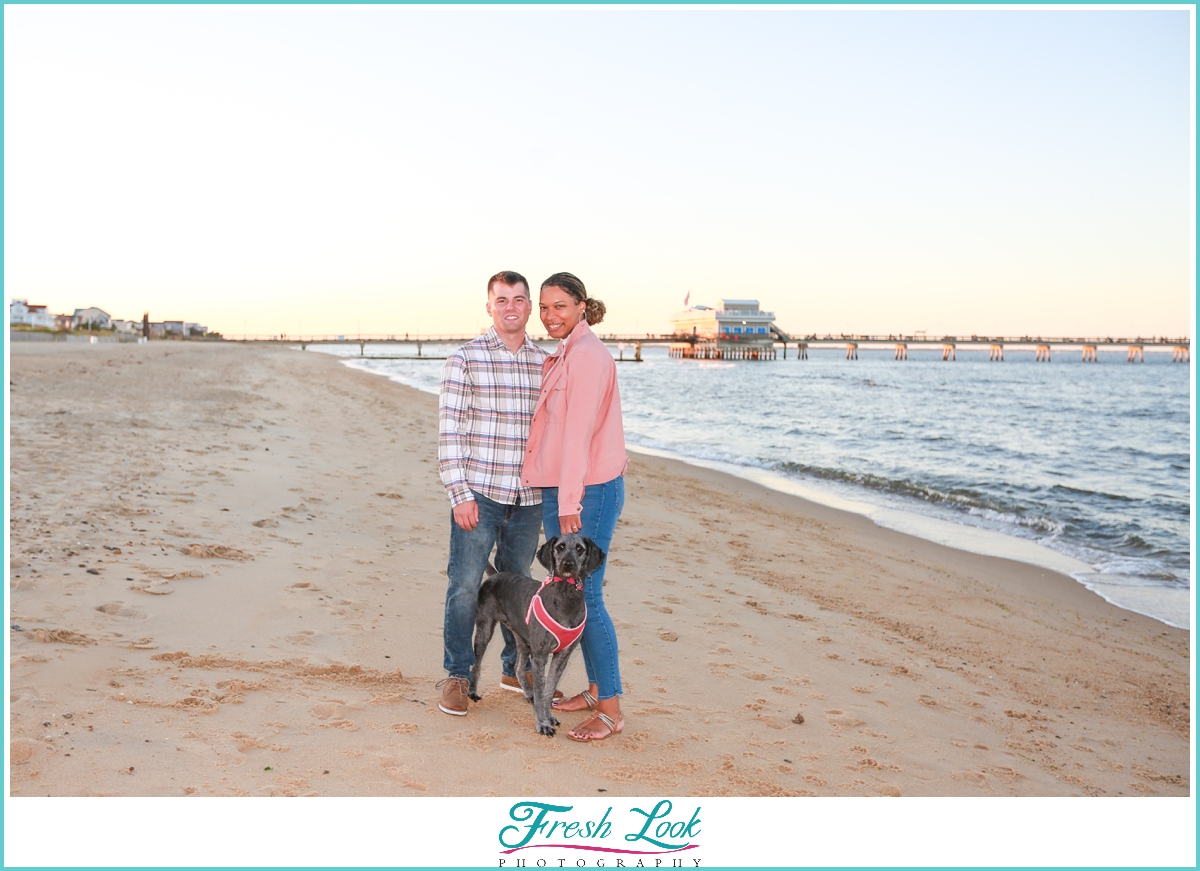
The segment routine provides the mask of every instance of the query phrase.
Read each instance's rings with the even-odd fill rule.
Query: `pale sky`
[[[195,320],[225,333],[473,333],[485,324],[485,280],[497,270],[516,269],[536,286],[553,271],[574,271],[610,309],[603,330],[664,332],[689,290],[693,303],[756,297],[789,332],[901,332],[1068,335],[1190,335],[1194,278],[1193,21],[1180,10],[958,10],[221,6],[29,6],[4,7],[5,298],[23,297],[61,312],[96,304],[116,317]]]

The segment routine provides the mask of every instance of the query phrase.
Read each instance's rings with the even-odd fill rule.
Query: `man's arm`
[[[478,509],[467,483],[464,465],[469,453],[469,445],[466,437],[469,430],[469,415],[473,394],[473,388],[466,361],[460,352],[449,356],[442,370],[439,394],[439,427],[438,444],[439,474],[452,504],[455,520],[461,527],[469,531],[475,528],[478,516]]]

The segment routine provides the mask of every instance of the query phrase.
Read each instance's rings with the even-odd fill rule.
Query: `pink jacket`
[[[628,463],[625,447],[615,364],[610,353],[585,322],[580,322],[570,333],[565,350],[559,350],[544,361],[541,390],[531,424],[522,476],[524,486],[558,488],[559,516],[581,514],[584,486],[608,482],[622,475]]]

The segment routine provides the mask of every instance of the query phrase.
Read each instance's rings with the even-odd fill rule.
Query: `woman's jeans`
[[[469,532],[458,526],[451,511],[450,552],[447,573],[449,579],[444,618],[444,668],[451,677],[469,677],[474,662],[473,641],[478,593],[492,548],[496,548],[495,566],[497,570],[527,575],[537,551],[542,513],[539,505],[505,505],[472,491],[479,510],[479,520],[475,529]],[[507,627],[500,626],[505,645],[501,655],[502,670],[505,675],[514,675],[517,654],[514,637]]]
[[[607,560],[585,582],[584,594],[587,607],[587,620],[580,644],[589,683],[598,686],[598,699],[603,700],[623,694],[619,672],[617,636],[603,600],[603,583]],[[602,484],[585,486],[582,502],[581,535],[591,539],[607,556],[624,502],[623,476]],[[543,523],[547,540],[560,535],[558,488],[542,488]]]

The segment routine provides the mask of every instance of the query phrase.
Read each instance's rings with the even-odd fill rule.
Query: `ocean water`
[[[1146,353],[1146,363],[1129,364],[1122,353],[1102,353],[1098,363],[1083,364],[1076,353],[1056,353],[1052,363],[1035,363],[1034,354],[1010,350],[1004,363],[989,363],[986,352],[960,351],[957,362],[942,362],[939,351],[911,350],[908,361],[894,361],[892,351],[860,349],[858,361],[847,361],[842,350],[810,349],[809,359],[762,362],[688,361],[668,358],[665,347],[644,347],[643,362],[617,365],[628,446],[731,472],[817,501],[870,516],[878,524],[968,550],[1022,560],[1068,574],[1117,605],[1187,629],[1191,624],[1191,425],[1190,366],[1170,363],[1170,354]],[[320,349],[347,357],[347,363],[435,394],[446,346],[423,346],[424,359],[359,359],[357,346]],[[371,345],[368,356],[411,356],[412,346]]]

